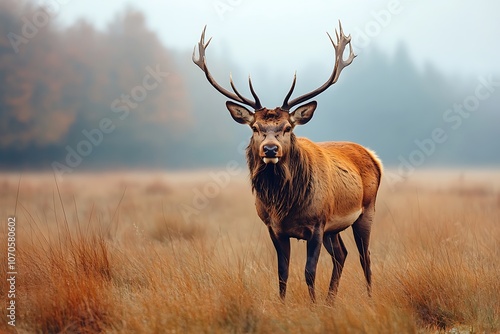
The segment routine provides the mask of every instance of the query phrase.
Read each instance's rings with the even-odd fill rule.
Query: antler
[[[198,49],[199,57],[197,60],[195,57],[196,49],[196,45],[194,48],[192,58],[193,62],[204,72],[207,79],[214,88],[222,94],[227,97],[231,99],[241,103],[249,106],[257,110],[263,108],[258,97],[254,90],[251,79],[249,75],[249,84],[250,90],[252,95],[255,100],[253,101],[249,99],[244,97],[236,88],[232,79],[232,77],[230,74],[230,84],[234,92],[233,93],[220,86],[215,80],[210,73],[207,67],[206,63],[205,52],[212,38],[209,39],[207,43],[205,43],[205,36],[206,26],[205,26],[202,33],[200,40],[198,44]]]
[[[335,63],[333,71],[330,77],[322,86],[311,92],[298,97],[289,102],[288,101],[292,94],[296,83],[296,73],[294,76],[293,82],[291,87],[283,102],[282,109],[287,110],[318,95],[337,82],[341,72],[346,66],[350,65],[356,56],[353,52],[351,41],[351,35],[345,37],[340,20],[339,25],[340,34],[335,30],[337,42],[337,45],[327,31],[327,33],[332,43],[335,50]],[[346,61],[343,58],[343,54],[347,45],[349,45],[350,53]]]

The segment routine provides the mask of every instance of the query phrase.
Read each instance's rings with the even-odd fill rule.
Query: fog
[[[161,5],[147,1],[131,6],[121,1],[111,1],[103,5],[90,2],[35,2],[3,1],[0,5],[0,167],[4,169],[45,169],[68,173],[86,169],[134,168],[190,169],[225,166],[231,160],[244,161],[243,150],[251,134],[251,129],[234,122],[225,108],[225,99],[208,84],[203,74],[191,61],[192,47],[198,42],[203,26],[208,23],[207,36],[213,39],[207,51],[207,61],[216,80],[229,89],[229,72],[244,95],[248,95],[247,78],[250,72],[254,86],[264,105],[271,107],[280,106],[297,70],[296,96],[319,87],[329,76],[333,65],[334,53],[325,31],[332,33],[341,18],[345,33],[351,33],[357,58],[343,71],[338,83],[316,98],[319,105],[312,122],[296,129],[296,133],[316,141],[337,140],[355,141],[375,150],[387,166],[409,169],[442,166],[499,166],[500,92],[499,45],[495,40],[500,25],[491,13],[498,13],[498,4],[484,1],[484,6],[465,1],[458,5],[447,0],[439,4],[411,1],[354,1],[348,5],[341,1],[326,2],[317,0],[305,5],[301,2],[275,2],[264,11],[262,2],[230,1],[165,3]]]

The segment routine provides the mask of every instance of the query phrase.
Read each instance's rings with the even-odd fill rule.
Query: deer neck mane
[[[294,210],[298,210],[309,203],[308,196],[312,187],[312,177],[307,155],[301,149],[294,134],[292,134],[290,148],[286,155],[276,164],[264,164],[258,154],[252,150],[253,144],[253,138],[247,148],[247,159],[253,192],[261,202],[265,205],[267,210],[273,211],[281,220]]]

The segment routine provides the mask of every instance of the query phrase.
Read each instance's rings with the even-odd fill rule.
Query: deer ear
[[[253,123],[254,119],[254,113],[250,111],[244,107],[240,105],[230,101],[226,101],[226,106],[230,113],[233,119],[237,122],[241,124],[249,124]]]
[[[301,106],[300,106],[292,112],[291,112],[290,116],[290,120],[292,124],[297,125],[302,125],[307,123],[313,116],[315,110],[317,106],[317,102],[313,101]]]

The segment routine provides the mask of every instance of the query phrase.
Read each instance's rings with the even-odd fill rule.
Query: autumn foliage
[[[189,104],[184,85],[170,51],[163,46],[156,34],[147,28],[144,16],[138,12],[130,9],[117,16],[104,30],[99,30],[87,22],[80,21],[68,27],[62,27],[57,22],[57,17],[62,9],[35,6],[29,2],[8,0],[0,2],[0,167],[18,166],[45,167],[54,160],[64,157],[66,144],[73,147],[84,138],[82,131],[96,129],[103,118],[110,118],[116,130],[105,142],[107,152],[114,151],[115,155],[120,155],[121,143],[126,141],[139,147],[146,143],[152,146],[159,144],[158,135],[167,132],[172,139],[190,122]],[[152,70],[164,73],[162,78],[145,78]]]

